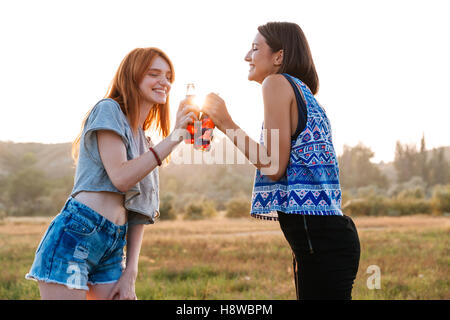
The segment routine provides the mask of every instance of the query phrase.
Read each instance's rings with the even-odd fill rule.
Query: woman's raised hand
[[[180,102],[180,104],[176,116],[176,120],[174,130],[176,137],[176,139],[181,141],[184,136],[185,131],[188,124],[198,120],[199,108],[197,105],[190,103],[190,99],[186,98]]]
[[[226,105],[223,99],[214,93],[211,93],[206,96],[206,98],[202,108],[202,111],[209,116],[214,123],[217,128],[223,132],[228,128],[229,128],[233,121],[231,117],[228,112]]]
[[[185,99],[180,102],[176,117],[175,129],[185,129],[189,123],[191,123],[194,121],[198,121],[199,119],[198,120],[199,107],[193,104],[189,104],[189,99]]]

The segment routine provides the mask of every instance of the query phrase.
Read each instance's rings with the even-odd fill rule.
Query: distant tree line
[[[376,164],[371,161],[375,153],[361,143],[353,147],[345,146],[342,154],[338,157],[343,198],[343,210],[346,215],[405,215],[418,213],[431,214],[443,214],[450,213],[450,166],[444,147],[427,151],[423,137],[419,149],[415,146],[397,142],[394,162],[387,164]],[[230,217],[249,216],[250,204],[255,169],[251,164],[239,165],[176,165],[171,163],[160,169],[160,205],[161,219],[201,219],[215,217],[220,210]],[[70,156],[70,145],[52,146],[52,166],[57,166],[57,171],[42,164],[39,157],[46,152],[46,145],[34,146],[32,151],[16,151],[22,147],[17,145],[12,153],[8,144],[0,144],[0,218],[6,216],[53,216],[58,213],[72,190],[73,184],[73,171],[69,167],[72,163],[66,158]]]
[[[232,217],[249,215],[251,194],[255,169],[250,165],[179,165],[169,164],[167,167],[163,167],[160,171],[160,207],[161,219],[175,219],[178,217],[191,220],[202,219],[217,216],[218,211],[224,211],[227,216]]]
[[[422,137],[419,151],[415,145],[403,144],[397,140],[392,174],[388,177],[384,174],[378,165],[370,161],[374,155],[370,148],[360,144],[354,147],[345,146],[343,153],[338,159],[340,170],[340,177],[343,193],[343,209],[346,213],[356,215],[405,215],[418,213],[431,214],[441,214],[450,213],[450,164],[444,153],[446,149],[440,148],[426,151],[425,137]]]
[[[0,150],[0,162],[4,170],[8,172],[7,174],[0,174],[0,217],[7,216],[45,216],[57,214],[66,200],[71,190],[73,182],[73,176],[69,175],[55,178],[49,178],[44,171],[36,167],[37,160],[35,154],[30,152],[19,156],[16,156],[4,150]]]
[[[420,177],[426,183],[427,187],[431,187],[435,185],[443,185],[450,182],[450,165],[444,154],[444,148],[432,149],[431,154],[426,150],[425,137],[422,137],[420,148],[418,151],[415,145],[403,145],[398,141],[396,145],[394,165],[397,173],[397,181],[401,183],[407,181],[413,177]]]

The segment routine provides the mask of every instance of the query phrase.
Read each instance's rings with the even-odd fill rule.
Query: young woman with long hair
[[[211,117],[218,129],[228,136],[256,168],[252,199],[251,212],[253,217],[269,220],[278,220],[285,237],[293,251],[294,275],[298,299],[351,299],[351,292],[358,268],[360,255],[360,244],[356,228],[351,218],[341,212],[341,194],[337,156],[333,147],[330,123],[323,108],[315,98],[319,85],[318,77],[307,40],[298,24],[283,22],[271,22],[259,27],[251,49],[244,58],[250,65],[248,79],[261,84],[264,106],[264,120],[260,143],[254,142],[233,120],[227,110],[224,100],[215,94],[209,94],[202,110]]]
[[[73,154],[76,164],[74,186],[70,196],[59,214],[52,220],[36,250],[34,262],[26,278],[38,281],[41,299],[136,299],[135,285],[138,269],[138,259],[144,231],[144,225],[153,223],[159,216],[159,186],[158,167],[183,138],[179,133],[190,122],[197,119],[196,114],[184,99],[179,106],[174,129],[170,134],[169,103],[169,93],[174,77],[174,70],[171,61],[164,52],[156,48],[138,48],[131,51],[121,62],[105,98],[99,101],[88,113],[82,124],[81,132],[73,144]],[[155,146],[145,133],[149,129],[161,133],[163,140]],[[126,245],[126,259],[123,253]]]

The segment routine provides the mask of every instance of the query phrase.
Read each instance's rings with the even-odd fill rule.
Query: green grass
[[[292,274],[292,256],[286,241],[283,237],[276,222],[262,222],[251,219],[223,219],[219,220],[189,221],[164,221],[151,226],[147,226],[141,251],[138,277],[136,283],[136,293],[139,299],[282,299],[296,299]],[[428,225],[419,219],[415,224],[402,227],[398,216],[395,227],[388,228],[391,220],[387,220],[385,228],[367,229],[376,218],[354,218],[358,227],[361,246],[361,260],[352,295],[354,299],[450,299],[450,255],[449,218],[432,223],[432,217],[426,217]],[[48,223],[5,221],[0,224],[0,299],[39,299],[39,290],[36,282],[23,279],[34,259],[34,251]],[[369,290],[366,283],[370,274],[365,272],[370,265],[378,265],[381,271],[381,289]]]

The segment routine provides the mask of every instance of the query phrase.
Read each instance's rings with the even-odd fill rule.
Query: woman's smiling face
[[[146,102],[153,104],[165,104],[171,87],[172,72],[169,65],[166,60],[159,56],[157,56],[153,61],[144,76],[139,86],[139,88]]]
[[[265,38],[258,32],[253,41],[252,47],[245,57],[245,61],[249,63],[250,67],[248,75],[248,80],[257,82],[262,83],[265,78],[269,75],[277,72],[280,66],[277,62],[276,58],[279,53],[277,52],[272,52],[272,50],[266,42]]]

